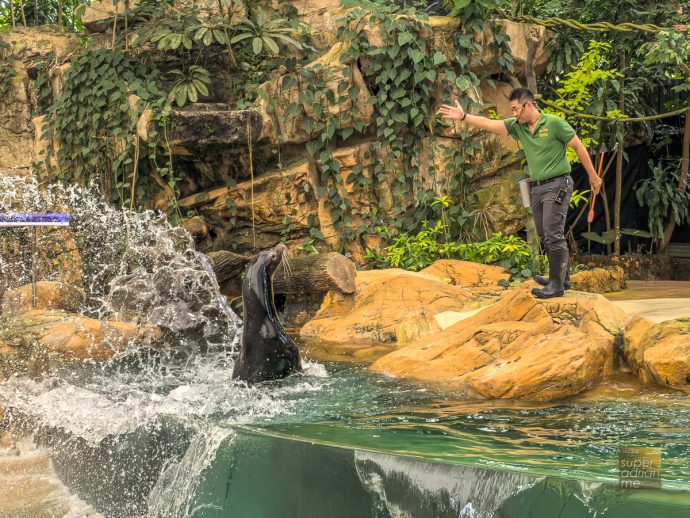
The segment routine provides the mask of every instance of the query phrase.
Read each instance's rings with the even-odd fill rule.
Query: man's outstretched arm
[[[497,134],[504,135],[508,135],[508,132],[503,121],[490,119],[489,118],[470,114],[465,112],[457,100],[454,106],[444,104],[440,108],[437,113],[447,120],[461,120],[469,125]]]

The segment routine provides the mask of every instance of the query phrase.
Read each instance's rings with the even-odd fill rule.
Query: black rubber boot
[[[559,251],[549,254],[549,283],[543,288],[539,289],[535,288],[530,291],[536,297],[544,299],[549,298],[559,297],[564,295],[564,279],[567,271],[568,261],[568,254]]]
[[[571,288],[570,274],[569,261],[566,270],[565,278],[563,284],[565,291]],[[544,276],[538,275],[534,275],[533,278],[537,283],[543,286],[547,286],[549,283],[549,278]]]

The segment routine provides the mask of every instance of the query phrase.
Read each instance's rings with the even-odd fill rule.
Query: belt
[[[548,183],[566,176],[570,176],[570,172],[565,174],[561,175],[545,180],[539,181],[532,181],[532,185],[536,185],[539,186]]]

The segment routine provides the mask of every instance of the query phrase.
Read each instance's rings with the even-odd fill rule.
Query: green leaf
[[[266,36],[263,36],[262,39],[268,49],[276,56],[279,52],[279,48],[276,42],[272,39]]]
[[[440,51],[436,51],[433,57],[433,62],[435,66],[443,63],[446,62],[446,58],[444,54]]]
[[[255,55],[256,55],[260,54],[263,48],[263,40],[259,37],[255,37],[252,41],[252,48]]]
[[[398,36],[398,45],[402,47],[408,43],[412,42],[415,38],[413,34],[409,32],[401,32]]]

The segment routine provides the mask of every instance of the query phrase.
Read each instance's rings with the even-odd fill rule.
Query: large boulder
[[[615,266],[606,268],[598,268],[577,272],[571,276],[572,289],[592,293],[606,293],[620,291],[626,288],[625,275],[625,271],[620,267]]]
[[[645,384],[657,384],[690,393],[690,318],[664,321],[655,325],[651,321],[639,316],[634,318],[625,335],[624,355],[631,368]]]
[[[475,397],[519,399],[549,401],[577,394],[594,386],[613,370],[615,342],[627,323],[627,317],[612,303],[598,295],[575,293],[565,297],[543,301],[534,298],[525,287],[510,290],[496,303],[440,332],[420,339],[379,359],[371,366],[372,370],[400,377],[441,384],[446,388],[458,390]]]
[[[451,284],[461,286],[474,292],[500,292],[504,290],[497,284],[501,281],[506,281],[510,280],[511,274],[501,267],[466,261],[445,259],[436,261],[431,265],[419,272],[423,274],[433,275],[442,279],[448,279]]]
[[[81,315],[55,310],[36,309],[0,317],[0,379],[5,378],[17,372],[22,372],[32,375],[53,371],[61,365],[106,360],[123,351],[134,341],[149,342],[160,335],[159,329],[149,325],[141,326],[127,322],[95,320]]]
[[[458,286],[454,286],[435,276],[395,269],[357,272],[356,280],[357,288],[355,294],[347,295],[330,291],[326,296],[320,310],[313,319],[301,328],[300,333],[302,337],[342,343],[361,342],[374,342],[404,344],[425,336],[437,333],[441,327],[435,316],[448,311],[461,311],[466,303],[471,300],[470,293]]]

